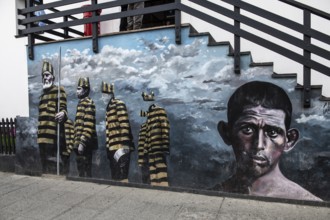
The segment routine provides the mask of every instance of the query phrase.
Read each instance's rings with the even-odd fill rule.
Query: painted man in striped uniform
[[[61,153],[65,148],[64,128],[63,124],[67,119],[67,103],[66,94],[63,87],[60,88],[60,96],[58,99],[58,86],[54,85],[55,78],[54,74],[54,70],[52,64],[47,61],[43,61],[42,71],[43,93],[40,97],[39,104],[38,131],[38,136],[37,141],[39,146],[40,156],[42,168],[43,173],[50,173],[57,174],[57,129],[58,123],[60,126],[60,141]],[[61,167],[66,164],[62,163],[66,161],[62,156]],[[64,169],[60,169],[61,172]],[[58,104],[59,106],[59,112],[58,109]]]
[[[76,154],[76,158],[78,171],[80,177],[92,177],[92,158],[93,150],[97,149],[96,119],[95,116],[96,111],[94,102],[89,96],[90,91],[90,87],[89,78],[85,77],[78,80],[77,93],[77,97],[80,99],[78,103],[74,127],[74,150]]]
[[[166,157],[169,153],[169,146],[170,142],[169,135],[170,127],[169,123],[165,109],[159,106],[155,105],[151,105],[148,112],[146,134],[146,150],[148,151],[149,163],[149,168],[151,185],[169,186],[168,185],[167,166]]]
[[[142,183],[146,184],[150,184],[150,177],[148,161],[148,152],[145,148],[146,134],[146,126],[147,126],[146,122],[141,125],[139,133],[138,146],[138,165],[141,169],[142,179]],[[147,117],[145,116],[147,115],[143,116],[141,113],[141,117]]]
[[[147,182],[144,175],[145,165],[149,166],[149,173],[150,181],[151,185],[168,186],[167,161],[167,155],[169,155],[170,151],[169,147],[170,143],[170,126],[168,118],[165,109],[161,107],[154,104],[151,104],[148,110],[147,115],[147,119],[145,123],[141,127],[139,135],[139,145],[138,150],[139,154],[138,163],[141,168],[143,177],[143,182],[146,183]],[[152,93],[149,95],[142,93],[143,101],[154,101],[154,94]]]
[[[130,160],[130,153],[135,149],[127,110],[125,103],[121,100],[114,97],[113,85],[110,85],[106,83],[102,83],[102,92],[112,95],[108,104],[106,112],[106,139],[107,155],[110,163],[111,175],[113,180],[124,181],[128,181],[129,166]]]

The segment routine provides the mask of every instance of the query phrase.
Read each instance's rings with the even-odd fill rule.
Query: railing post
[[[92,25],[92,39],[93,43],[92,44],[93,48],[93,52],[96,53],[98,53],[99,49],[98,44],[98,22],[93,22]],[[92,17],[96,17],[97,15],[97,11],[93,11],[92,13]],[[97,0],[92,0],[92,5],[96,5],[98,3]]]
[[[175,11],[175,40],[177,44],[181,44],[181,11],[177,9]],[[175,0],[176,5],[178,6],[181,2],[181,0]]]
[[[14,154],[15,150],[15,142],[14,137],[15,139],[14,129],[15,129],[13,120],[14,119],[10,118],[9,123],[9,127],[10,143],[10,154]]]
[[[1,121],[0,122],[0,152],[2,155],[4,151],[3,138],[3,125]]]
[[[65,26],[64,31],[65,38],[69,38],[69,34],[68,27],[66,27]],[[63,19],[64,22],[67,22],[68,20],[68,16],[64,16]]]
[[[32,34],[28,34],[28,55],[29,59],[34,60],[34,49],[35,39],[34,34],[30,33]],[[27,7],[32,7],[33,5],[33,0],[27,0]],[[27,14],[27,18],[29,18],[33,16],[33,13],[32,12]],[[30,23],[28,24],[27,25],[27,29],[28,29],[32,28],[32,24]]]
[[[7,140],[7,134],[6,123],[4,118],[2,118],[2,125],[3,141],[3,153],[6,154],[7,154],[8,147]]]
[[[13,132],[12,130],[13,134],[13,143],[14,147],[13,150],[13,154],[16,154],[16,127],[17,121],[16,116],[13,121]]]
[[[304,64],[303,71],[303,99],[304,107],[306,108],[310,107],[311,103],[310,96],[311,96],[310,91],[311,93],[311,69],[309,66],[305,65]],[[306,45],[310,45],[311,43],[311,39],[310,35],[308,35],[309,32],[310,34],[311,26],[311,14],[309,10],[305,9],[304,12],[304,26],[307,34],[305,34],[304,35],[304,42]],[[311,62],[311,52],[305,49],[304,52],[304,57],[306,60],[306,62]]]
[[[240,65],[240,52],[241,48],[240,41],[240,36],[236,34],[235,33],[234,40],[234,71],[236,74],[240,74],[241,70]],[[240,22],[236,20],[235,19],[234,24],[235,28],[238,29],[240,28]],[[240,8],[238,6],[234,6],[234,11],[236,14],[240,14]]]
[[[11,140],[10,129],[10,125],[9,120],[10,119],[6,118],[6,128],[7,144],[7,148],[6,152],[7,154],[11,154]]]

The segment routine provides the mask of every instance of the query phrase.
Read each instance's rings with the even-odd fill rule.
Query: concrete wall
[[[235,174],[238,161],[230,144],[222,139],[218,131],[218,121],[227,121],[227,103],[230,96],[239,86],[251,81],[270,82],[283,88],[290,98],[293,108],[291,127],[300,130],[300,135],[287,136],[283,141],[288,142],[296,137],[297,141],[293,150],[286,149],[281,153],[279,167],[284,176],[277,173],[273,179],[273,186],[264,190],[275,193],[254,193],[256,195],[308,200],[318,199],[309,193],[327,201],[330,199],[329,190],[329,160],[330,144],[327,135],[329,128],[329,103],[320,101],[316,98],[319,91],[313,92],[313,101],[315,108],[302,109],[301,92],[294,89],[297,82],[295,78],[272,78],[273,66],[249,67],[251,56],[244,56],[242,60],[242,75],[233,74],[233,58],[228,56],[228,46],[207,46],[208,37],[189,37],[189,27],[182,29],[182,45],[175,45],[174,29],[168,28],[151,31],[115,35],[100,38],[100,51],[97,55],[92,52],[90,39],[81,39],[37,45],[35,49],[35,60],[27,60],[29,79],[29,123],[24,125],[24,137],[21,141],[24,150],[17,154],[21,159],[30,150],[34,153],[38,151],[36,136],[38,120],[38,111],[39,97],[42,93],[41,69],[43,60],[48,60],[55,66],[55,75],[58,79],[56,71],[58,67],[59,47],[61,47],[61,85],[66,89],[68,117],[74,121],[78,100],[75,94],[79,77],[89,77],[91,85],[91,96],[96,106],[96,125],[98,137],[98,150],[93,153],[92,177],[98,179],[112,179],[105,146],[105,111],[110,98],[101,93],[102,81],[115,84],[115,96],[126,103],[135,146],[135,150],[131,154],[128,182],[142,183],[142,171],[138,164],[138,137],[141,125],[147,119],[139,116],[140,110],[147,111],[151,103],[142,101],[141,93],[154,91],[155,96],[154,104],[165,108],[170,124],[170,153],[168,157],[167,169],[169,186],[209,190],[228,190],[219,186]],[[69,176],[77,176],[76,155],[72,152]],[[277,188],[275,183],[283,183],[286,188]],[[20,171],[24,173],[28,172],[35,173],[30,170]],[[274,127],[282,127],[275,123]],[[283,136],[283,132],[276,131]]]

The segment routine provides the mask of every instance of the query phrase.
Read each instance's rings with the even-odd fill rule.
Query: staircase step
[[[319,99],[321,101],[330,101],[330,97],[326,97],[322,95]]]
[[[251,55],[251,52],[249,51],[242,51],[244,52],[240,52],[240,56],[247,55]],[[234,51],[231,52],[233,53],[228,54],[228,56],[234,56]]]
[[[295,73],[291,73],[279,74],[275,72],[273,72],[272,77],[273,78],[297,78],[297,74]]]
[[[215,42],[210,42],[209,41],[208,46],[212,47],[213,46],[228,46],[229,48],[229,54],[233,54],[233,48],[230,43],[229,41],[217,42],[213,41]]]
[[[311,89],[322,89],[322,85],[311,85]],[[297,90],[303,90],[304,87],[302,86],[304,85],[298,84],[295,86],[296,91]]]
[[[250,65],[250,67],[256,67],[269,66],[273,66],[273,62],[252,62]]]

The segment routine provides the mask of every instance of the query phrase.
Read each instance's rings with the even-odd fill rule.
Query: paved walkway
[[[120,220],[141,219],[145,220],[192,219],[203,219],[207,220],[214,219],[228,220],[235,219],[245,219],[249,220],[262,219],[281,219],[289,220],[293,219],[320,220],[330,220],[330,207],[321,207],[273,202],[269,202],[232,198],[217,196],[210,196],[195,194],[151,189],[147,189],[119,186],[111,186],[104,184],[100,184],[87,182],[69,181],[62,177],[54,176],[34,177],[0,172],[0,220],[15,219],[33,220],[38,219],[42,220],[53,219],[60,220],[74,219],[82,220],[86,219],[99,220],[109,219]]]

